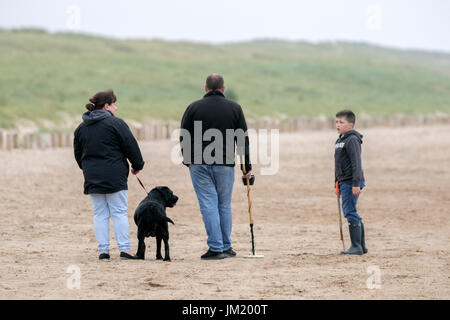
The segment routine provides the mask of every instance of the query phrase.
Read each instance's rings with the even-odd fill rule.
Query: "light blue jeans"
[[[129,232],[129,227],[127,211],[128,205],[128,190],[122,190],[117,192],[109,194],[90,194],[94,213],[94,229],[98,245],[98,251],[101,253],[109,253],[109,225],[110,217],[112,217],[115,236],[120,252],[129,251],[130,249]]]
[[[198,200],[208,238],[207,237],[207,244],[212,252],[221,252],[231,248],[232,217],[231,202],[234,179],[234,167],[215,165],[190,165],[189,168],[191,178]]]

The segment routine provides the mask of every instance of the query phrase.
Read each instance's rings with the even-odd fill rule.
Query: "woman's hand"
[[[140,171],[141,170],[137,170],[131,169],[131,173],[134,175],[138,174]]]

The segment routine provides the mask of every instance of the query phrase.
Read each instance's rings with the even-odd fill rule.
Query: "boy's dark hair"
[[[86,104],[86,108],[90,111],[102,109],[106,104],[112,105],[111,104],[117,101],[117,99],[113,91],[113,90],[110,89],[105,91],[99,92],[89,99],[90,103]]]
[[[212,74],[208,76],[206,80],[206,87],[211,90],[216,90],[221,89],[224,85],[224,80],[222,76],[218,74]]]
[[[336,118],[345,117],[345,119],[349,122],[354,124],[356,120],[356,117],[354,113],[350,110],[345,109],[340,111],[336,114]]]

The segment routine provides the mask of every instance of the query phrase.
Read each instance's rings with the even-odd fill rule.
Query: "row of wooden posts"
[[[61,148],[72,147],[73,143],[73,133],[53,132],[55,133],[39,133],[21,134],[0,129],[0,150]],[[278,129],[282,132],[298,132],[312,130],[318,130],[333,129],[335,126],[335,119],[323,116],[321,117],[302,117],[286,120],[282,120],[270,118],[263,118],[256,120],[248,120],[247,125],[249,129]],[[366,128],[378,126],[398,127],[411,125],[414,126],[444,124],[450,125],[450,115],[441,113],[430,115],[399,115],[389,118],[362,116],[357,119],[357,128]],[[153,121],[139,125],[131,125],[130,129],[138,141],[149,141],[166,139],[170,139],[173,131],[179,128],[179,122],[171,122]]]

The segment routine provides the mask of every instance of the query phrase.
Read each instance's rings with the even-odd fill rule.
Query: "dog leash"
[[[142,182],[137,175],[135,175],[138,181],[146,193],[148,194],[148,193],[145,187]]]

